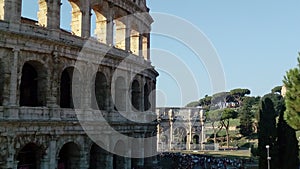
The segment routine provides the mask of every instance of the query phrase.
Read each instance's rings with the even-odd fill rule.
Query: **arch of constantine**
[[[158,117],[157,147],[159,152],[163,152],[177,150],[204,150],[205,148],[203,144],[205,140],[204,123],[205,119],[205,115],[202,108],[190,108],[166,107],[161,108],[157,108],[156,113]]]
[[[86,116],[101,113],[109,124],[118,132],[131,137],[138,138],[155,136],[157,122],[139,123],[126,119],[122,114],[131,114],[138,112],[151,116],[155,111],[155,98],[156,78],[158,74],[151,65],[150,56],[150,32],[152,20],[145,0],[68,0],[72,8],[71,32],[61,29],[60,19],[62,15],[60,0],[37,0],[39,7],[37,12],[38,20],[27,19],[21,15],[22,0],[0,0],[0,168],[7,169],[83,169],[114,168],[119,169],[141,167],[145,168],[153,166],[156,160],[155,156],[146,158],[129,158],[118,155],[104,149],[87,136],[77,118],[75,109],[79,110]],[[156,142],[144,142],[138,143],[155,148],[153,150],[145,149],[138,150],[128,149],[124,147],[135,147],[134,143],[112,137],[105,127],[101,128],[102,123],[97,123],[109,141],[108,149],[121,151],[129,157],[137,151],[143,155],[156,150]],[[91,10],[96,14],[95,30],[91,30]],[[83,59],[77,59],[88,40],[90,45],[85,50]],[[96,37],[91,38],[92,31],[96,33]],[[80,93],[74,93],[74,89],[79,89]],[[98,57],[102,58],[101,62],[97,61]],[[81,67],[75,65],[80,62]]]

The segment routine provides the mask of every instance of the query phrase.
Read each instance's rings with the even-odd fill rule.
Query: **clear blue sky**
[[[296,66],[296,61],[300,47],[300,0],[277,1],[265,0],[261,1],[257,0],[231,0],[223,1],[211,0],[209,1],[197,0],[184,1],[180,0],[165,0],[163,1],[153,0],[147,3],[152,12],[161,12],[171,14],[185,19],[199,28],[210,40],[216,49],[222,64],[226,80],[226,90],[230,90],[234,88],[249,88],[254,96],[267,94],[274,87],[278,85],[282,85],[282,80],[287,70]],[[166,97],[163,101],[158,98],[157,106],[183,106],[191,100],[197,100],[206,94],[212,95],[212,88],[207,73],[200,69],[204,69],[202,65],[196,62],[188,62],[191,53],[182,49],[185,48],[170,41],[167,41],[165,37],[153,36],[151,44],[153,48],[161,48],[169,51],[186,61],[189,66],[197,76],[200,86],[198,93],[199,97],[191,98],[179,98],[179,94],[175,91],[180,87],[167,82],[173,81],[165,73],[161,73],[161,75],[158,79],[158,89],[164,92]],[[163,57],[165,56],[152,56],[154,65],[157,65],[156,61],[158,57]],[[187,32],[187,36],[191,36]]]
[[[187,1],[177,0],[165,0],[163,1],[155,0],[148,1],[147,3],[152,13],[160,12],[173,15],[184,19],[198,28],[210,41],[216,50],[224,71],[226,83],[225,90],[230,90],[234,88],[249,88],[254,96],[267,94],[274,87],[278,85],[282,85],[282,80],[287,70],[296,66],[296,59],[300,50],[300,0],[294,0],[283,1],[275,0],[265,0],[261,1],[257,0],[232,0],[222,1],[212,0],[208,1],[198,0],[191,0]],[[183,45],[180,41],[167,37],[153,34],[151,39],[152,55],[152,63],[156,67],[160,74],[157,84],[158,93],[157,106],[185,106],[189,101],[197,100],[207,94],[211,96],[214,92],[212,85],[210,74],[207,69],[205,64],[199,60],[188,45]],[[23,15],[30,18],[35,19],[38,5],[36,0],[27,0],[23,2]],[[62,27],[65,29],[70,30],[69,26],[70,6],[66,5],[68,0],[63,0],[62,11],[67,11],[66,17],[61,19]],[[193,34],[183,29],[179,33],[189,36],[193,36]],[[175,30],[175,27],[168,28],[168,23],[164,24],[165,29]],[[158,27],[157,22],[154,22],[153,28]],[[179,30],[183,25],[177,25]],[[155,52],[155,50],[160,50],[164,52]],[[199,49],[202,45],[199,41]],[[192,77],[193,81],[189,82]]]

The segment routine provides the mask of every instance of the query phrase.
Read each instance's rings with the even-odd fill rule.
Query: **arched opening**
[[[20,169],[39,169],[40,167],[41,160],[43,155],[43,152],[41,148],[40,147],[33,143],[30,143],[26,145],[19,151],[17,158],[18,164],[17,168]]]
[[[22,22],[34,24],[36,24],[38,20],[38,16],[37,18],[39,7],[39,1],[35,0],[22,0],[21,10]]]
[[[193,143],[195,144],[199,144],[199,136],[198,135],[194,135],[193,138]]]
[[[133,54],[138,55],[139,55],[139,39],[140,35],[139,37],[139,32],[138,32],[136,27],[133,27],[135,28],[131,30],[130,37],[130,50]]]
[[[22,70],[22,74],[20,88],[20,106],[32,106],[30,107],[45,106],[46,104],[47,84],[47,76],[45,68],[39,63],[34,61],[29,61],[24,64]]]
[[[68,1],[70,2],[72,8],[72,12],[71,29],[72,33],[73,33],[78,36],[81,36],[82,34],[82,12],[80,8],[80,1],[78,0],[72,0]]]
[[[125,146],[124,142],[119,140],[116,144],[114,150],[115,154],[113,156],[113,169],[121,169],[125,168],[125,157],[124,157],[120,155],[125,155]]]
[[[149,101],[149,96],[150,98],[149,94],[150,96],[149,87],[147,83],[144,85],[144,111],[148,111],[150,109],[151,105]]]
[[[140,94],[141,94],[140,90],[140,86],[138,81],[136,80],[135,79],[132,83],[131,90],[131,103],[135,111],[136,110],[142,110],[140,109],[141,107],[141,99]]]
[[[68,0],[61,0],[60,19],[60,27],[65,30],[69,32],[71,32],[71,27],[72,15],[71,10],[72,12],[72,7]],[[65,12],[66,11],[68,12]],[[65,13],[62,13],[63,12]]]
[[[90,32],[90,36],[94,38],[98,39],[97,35],[96,22],[96,15],[94,10],[92,8],[91,13],[91,17]]]
[[[5,5],[5,1],[1,0],[3,1],[0,1],[0,9],[3,9],[1,10],[0,11],[0,20],[4,20],[5,10],[4,9]]]
[[[108,152],[96,144],[93,144],[90,151],[90,166],[89,168],[91,169],[95,169],[108,168],[106,167],[110,164],[106,164],[109,162],[106,160],[108,153]]]
[[[178,149],[186,149],[187,137],[187,133],[185,128],[183,127],[179,127],[175,129],[173,133],[173,137],[174,141],[177,146],[175,147]]]
[[[161,151],[166,151],[168,148],[169,143],[168,136],[164,135],[161,135],[159,139],[161,139],[159,141],[160,143],[160,147]]]
[[[125,43],[126,33],[126,26],[123,22],[119,20],[115,20],[115,32],[114,30],[115,34],[115,39],[114,41],[115,47],[120,49],[125,50],[125,45],[126,47]]]
[[[106,77],[103,73],[99,72],[97,72],[96,75],[95,80],[93,84],[94,87],[92,88],[95,90],[92,90],[92,108],[94,109],[107,110],[108,106],[108,86]]]
[[[80,88],[80,78],[79,71],[75,69],[72,67],[68,67],[62,72],[60,84],[60,107],[63,108],[74,108],[74,101],[78,106],[80,103],[80,96],[76,96],[81,94],[80,93],[80,92],[75,96],[73,97],[72,91],[72,87],[74,87],[79,90]]]
[[[107,44],[107,19],[105,15],[106,11],[104,10],[109,8],[108,7],[107,3],[103,3],[103,6],[100,6],[96,5],[92,7],[91,28],[91,35],[93,35],[93,37],[97,38],[97,39],[99,42]]]
[[[142,54],[145,60],[149,60],[148,50],[149,46],[148,47],[149,42],[148,44],[148,38],[149,34],[144,34],[142,37]]]
[[[123,17],[127,15],[126,12],[125,12],[120,9],[116,7],[114,10],[115,11],[117,11],[114,16],[114,25],[113,29],[114,35],[114,43],[115,47],[120,49],[125,50],[126,48],[126,38],[130,38],[128,34],[128,37],[126,37],[126,27],[127,29],[126,22],[126,17]]]
[[[4,65],[1,59],[0,60],[0,106],[4,105],[3,104],[3,100],[4,88]]]
[[[115,109],[119,111],[126,111],[126,88],[125,81],[123,77],[118,77],[115,82]]]
[[[77,144],[73,143],[74,142],[69,142],[64,145],[59,152],[58,161],[58,169],[75,169],[80,168],[80,150]]]

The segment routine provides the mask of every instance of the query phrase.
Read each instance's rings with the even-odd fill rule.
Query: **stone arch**
[[[76,35],[78,36],[82,36],[82,18],[83,16],[82,11],[80,7],[81,7],[80,0],[69,0],[70,5],[71,4],[72,11],[71,24],[70,22],[71,26],[71,32]],[[63,17],[62,15],[61,17]]]
[[[149,51],[150,45],[150,41],[149,43],[150,39],[150,34],[148,33],[144,33],[141,35],[142,41],[141,39],[142,45],[141,43],[141,48],[140,50],[142,51],[142,55],[145,60],[150,60],[149,55],[150,57]]]
[[[73,142],[68,142],[64,144],[58,152],[59,152],[58,157],[58,164],[57,168],[60,169],[65,169],[80,168],[80,146]]]
[[[117,109],[119,111],[126,111],[126,85],[124,77],[120,76],[116,78],[115,83],[115,88],[114,92],[115,96],[115,109]]]
[[[161,142],[165,143],[167,145],[169,141],[169,139],[167,135],[162,135],[161,138]]]
[[[173,140],[175,143],[176,145],[177,143],[177,148],[185,148],[187,143],[187,136],[188,136],[186,128],[184,126],[181,126],[174,128],[173,133]]]
[[[73,96],[72,92],[73,88],[76,88],[76,90],[80,90],[81,79],[81,75],[79,71],[79,70],[72,66],[68,66],[70,67],[67,67],[62,71],[60,81],[60,107],[63,108],[74,108],[74,104],[80,105],[81,101],[80,100],[80,93],[82,92],[78,92],[76,96]]]
[[[90,155],[89,168],[91,169],[108,168],[109,165],[110,167],[109,161],[107,161],[107,157],[109,153],[105,150],[101,148],[102,147],[98,145],[94,143],[93,143],[90,149]],[[101,144],[103,144],[102,142]]]
[[[47,70],[41,62],[35,61],[32,60],[30,61],[25,62],[22,68],[22,72],[20,88],[20,106],[30,106],[34,107],[41,106],[46,106],[46,100],[48,85],[47,86],[48,82],[47,80],[48,78],[48,74]]]
[[[22,17],[22,21],[23,23],[36,24],[38,20],[38,14],[39,4],[38,2],[44,0],[38,0],[40,1],[34,0],[21,0],[21,7],[20,12]],[[31,10],[26,10],[29,9]]]
[[[18,165],[17,168],[20,169],[26,168],[27,169],[39,169],[41,166],[41,160],[43,157],[45,153],[43,149],[36,144],[31,142],[31,143],[26,144],[23,148],[21,148],[17,155],[17,156],[16,160],[18,161]]]
[[[106,77],[104,73],[100,72],[97,72],[94,77],[93,79],[92,86],[92,95],[91,93],[92,101],[92,108],[94,109],[107,110],[108,108],[108,104],[109,98],[108,93],[109,91],[108,86],[108,82]]]
[[[194,135],[193,138],[193,143],[195,144],[199,144],[200,139],[199,135]]]
[[[69,1],[67,0],[61,0],[60,13],[60,28],[64,29],[65,30],[70,32],[72,31],[71,27],[72,19],[72,13],[70,12],[64,13],[62,16],[62,11],[72,11],[72,7]]]
[[[131,27],[130,30],[130,50],[133,54],[138,55],[139,55],[140,39],[139,27],[138,26],[133,20],[132,23],[130,27]],[[134,18],[133,18],[131,19],[136,19]]]
[[[149,111],[149,110],[151,107],[151,103],[149,99],[150,95],[150,88],[147,82],[144,86],[144,98],[143,96],[144,100],[144,111]]]
[[[141,91],[140,82],[139,84],[138,80],[133,80],[132,84],[131,85],[131,104],[133,108],[133,110],[141,110]]]
[[[94,34],[99,42],[107,44],[108,43],[107,40],[108,27],[107,22],[108,22],[107,17],[108,12],[107,9],[109,9],[108,3],[104,2],[102,2],[100,6],[100,4],[91,5],[91,9],[92,11],[95,16],[95,23],[94,30],[92,30],[93,28],[93,20],[91,23],[91,35],[93,35]]]
[[[115,145],[114,149],[114,153],[115,153],[113,156],[113,169],[121,169],[125,168],[125,156],[124,158],[125,152],[125,144],[122,140],[118,140]]]
[[[115,13],[114,17],[114,21],[113,33],[114,39],[113,43],[115,47],[120,49],[125,50],[126,48],[126,38],[130,38],[128,37],[126,37],[126,31],[127,27],[126,18],[127,13],[122,9],[118,7],[115,7],[113,8]]]

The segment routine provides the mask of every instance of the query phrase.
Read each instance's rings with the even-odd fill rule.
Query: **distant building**
[[[283,97],[287,96],[286,95],[287,90],[285,86],[286,85],[283,85],[281,91],[282,98]]]
[[[157,108],[156,111],[158,117],[157,136],[158,137],[157,144],[158,151],[161,152],[175,150],[204,150],[203,144],[205,140],[204,126],[205,116],[202,108],[187,108],[165,107],[162,108]]]

